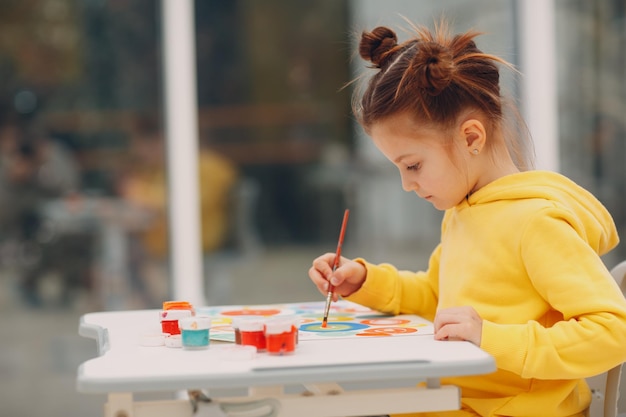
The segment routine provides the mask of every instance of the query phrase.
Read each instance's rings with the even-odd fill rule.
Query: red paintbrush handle
[[[337,248],[333,266],[333,273],[339,265],[340,260],[341,256],[341,252],[345,234],[346,229],[349,216],[349,209],[346,209],[344,213],[340,234],[339,236]]]

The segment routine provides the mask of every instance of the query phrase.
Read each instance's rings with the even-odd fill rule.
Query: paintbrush
[[[349,215],[349,209],[346,209],[344,213],[342,224],[337,246],[336,253],[332,269],[333,273],[337,268],[339,264],[341,256],[341,251],[344,239],[345,233],[346,228]],[[325,307],[323,321],[321,327],[326,329],[330,307],[334,294],[334,286],[329,282],[328,290]]]

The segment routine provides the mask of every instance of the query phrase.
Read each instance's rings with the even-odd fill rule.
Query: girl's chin
[[[431,198],[427,199],[424,199],[429,202],[438,210],[443,211],[447,210],[456,206],[457,205],[447,203],[440,201],[435,200]]]

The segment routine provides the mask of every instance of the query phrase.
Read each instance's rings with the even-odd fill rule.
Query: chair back
[[[620,382],[622,370],[622,363],[604,373],[586,379],[589,386],[592,392],[592,401],[589,410],[589,417],[618,417],[618,403],[620,395]],[[611,269],[611,274],[621,289],[624,294],[626,294],[626,261],[623,261]]]

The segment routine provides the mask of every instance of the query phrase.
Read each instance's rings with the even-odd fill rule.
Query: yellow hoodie
[[[626,360],[626,300],[599,256],[614,248],[619,240],[611,215],[591,194],[561,175],[549,172],[531,171],[503,177],[482,188],[455,207],[446,211],[442,224],[441,241],[431,256],[427,272],[400,271],[388,264],[374,265],[358,258],[367,267],[367,278],[362,287],[347,299],[390,314],[413,313],[433,320],[437,309],[456,306],[472,306],[483,319],[481,347],[495,358],[498,369],[495,373],[483,376],[451,378],[442,381],[461,387],[463,406],[482,416],[500,416],[553,417],[581,415],[590,403],[590,392],[583,378],[601,373]]]

